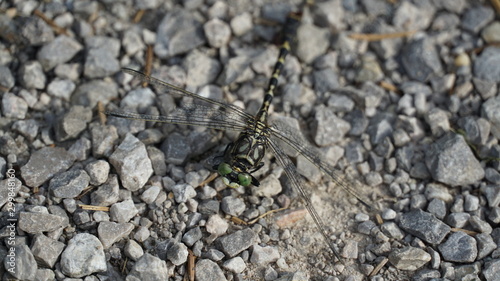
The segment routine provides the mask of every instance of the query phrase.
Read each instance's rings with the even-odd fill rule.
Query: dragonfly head
[[[236,188],[240,186],[244,186],[245,187],[251,185],[258,186],[259,182],[249,173],[245,172],[239,172],[234,169],[227,163],[223,162],[217,166],[217,170],[223,181],[226,185],[232,188]]]

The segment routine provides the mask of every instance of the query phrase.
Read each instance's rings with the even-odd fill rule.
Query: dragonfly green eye
[[[219,175],[224,176],[229,174],[233,171],[232,170],[229,164],[225,163],[221,163],[221,165],[220,163],[217,169],[219,174]]]
[[[238,174],[238,180],[240,185],[245,187],[250,185],[252,181],[252,177],[249,174],[245,173],[242,173]]]

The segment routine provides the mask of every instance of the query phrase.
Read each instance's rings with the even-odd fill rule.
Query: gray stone
[[[494,13],[493,8],[480,5],[477,5],[467,10],[464,14],[461,21],[462,28],[463,28],[476,34],[477,33],[490,22],[494,19]]]
[[[486,100],[496,95],[497,89],[497,85],[494,81],[490,81],[481,79],[474,77],[472,80],[474,87],[479,93],[484,100]]]
[[[351,259],[357,259],[358,257],[358,242],[354,240],[344,240],[345,244],[340,254],[342,258]],[[255,245],[254,248],[255,250]]]
[[[123,201],[122,202],[113,204],[110,209],[110,217],[112,221],[115,221],[119,223],[123,223],[127,222],[138,213],[138,211],[133,202],[132,199],[128,199]]]
[[[298,29],[296,34],[297,40],[297,46],[295,51],[300,60],[308,64],[312,62],[319,56],[325,53],[329,45],[329,39],[330,34],[327,28],[319,28],[311,24],[302,24]]]
[[[432,135],[436,137],[440,137],[444,134],[450,131],[450,126],[447,112],[441,109],[437,108],[432,108],[434,109],[429,110],[425,116],[425,119],[429,126],[431,127]]]
[[[90,140],[85,137],[81,137],[71,145],[68,151],[77,161],[82,161],[87,159],[90,154],[92,146],[92,144]]]
[[[258,245],[253,245],[252,250],[252,254],[250,260],[253,263],[259,265],[266,265],[270,263],[272,263],[276,261],[280,258],[280,254],[277,248],[276,248],[272,246],[268,246],[262,247]]]
[[[123,33],[122,43],[127,55],[131,56],[145,49],[145,45],[143,41],[139,30],[135,29],[128,29]]]
[[[69,64],[64,64],[58,65],[54,70],[54,74],[61,79],[73,81],[75,81],[79,78],[81,71],[82,66],[78,63],[67,63]]]
[[[42,281],[56,280],[55,274],[53,270],[49,269],[47,269],[39,268],[38,270],[37,268],[36,275],[37,281],[39,280]]]
[[[425,268],[418,271],[412,276],[412,280],[418,281],[429,280],[439,280],[441,276],[441,274],[439,270],[435,270]]]
[[[191,151],[189,144],[186,138],[178,133],[173,133],[168,135],[161,147],[162,150],[165,154],[166,163],[170,163],[175,165],[179,165],[183,164],[186,160]]]
[[[221,208],[225,213],[235,217],[239,217],[245,210],[246,206],[242,199],[233,197],[234,196],[225,196],[221,201]]]
[[[115,82],[111,80],[99,80],[95,79],[85,83],[80,84],[75,91],[71,97],[71,103],[74,105],[82,105],[90,108],[94,108],[97,104],[99,102],[106,104],[112,99],[118,98],[118,90],[117,86]]]
[[[143,243],[149,238],[151,233],[148,228],[144,226],[139,226],[141,227],[138,227],[133,235],[134,240]]]
[[[500,259],[495,259],[485,263],[483,274],[486,280],[487,281],[491,281],[500,280]]]
[[[215,249],[210,249],[205,253],[204,253],[203,257],[215,261],[219,261],[223,259],[225,255],[222,252]]]
[[[383,180],[381,175],[377,172],[369,172],[369,173],[365,175],[365,181],[368,186],[373,187],[377,186],[383,183]]]
[[[442,255],[444,260],[452,262],[463,262],[461,263],[473,262],[476,258],[478,253],[477,250],[477,244],[475,239],[461,231],[459,231],[450,235],[446,241],[442,244],[438,246],[438,248]]]
[[[166,254],[166,258],[176,266],[182,265],[183,264],[187,261],[188,255],[188,250],[185,244],[181,243],[174,243],[168,247]]]
[[[492,222],[496,224],[500,223],[500,207],[493,207],[490,212],[488,216],[488,219]]]
[[[226,63],[222,72],[217,79],[218,84],[226,85],[231,83],[235,81],[241,77],[245,75],[248,70],[249,65],[252,63],[252,58],[249,56],[245,56],[242,55],[229,59],[227,63]]]
[[[96,186],[98,186],[104,183],[108,180],[109,170],[110,172],[110,167],[109,163],[103,160],[98,160],[88,164],[85,166],[85,170],[89,176],[90,178],[90,184]]]
[[[34,152],[31,156],[27,164],[21,167],[21,175],[27,186],[34,187],[38,187],[58,173],[65,171],[74,163],[74,157],[63,148],[53,147],[46,147]]]
[[[456,213],[460,212],[464,212],[463,203],[464,203],[463,196],[461,195],[457,195],[459,196],[455,196],[455,200],[450,209],[450,212]]]
[[[154,103],[156,96],[154,92],[149,88],[140,88],[129,91],[127,94],[120,102],[120,108],[134,109],[138,110],[142,112],[147,110],[149,108],[154,105]]]
[[[204,85],[209,84],[214,82],[221,70],[221,65],[219,61],[215,59],[210,57],[203,53],[198,51],[192,51],[186,58],[183,63],[184,66],[187,71],[186,84],[186,88],[194,90]]]
[[[219,244],[220,248],[227,256],[232,257],[247,249],[254,244],[257,238],[257,234],[252,230],[246,227],[245,229],[237,231],[231,234],[221,237],[216,240]]]
[[[93,273],[107,271],[107,266],[103,246],[96,236],[86,233],[81,233],[75,235],[68,243],[67,247],[62,254],[60,264],[62,273],[70,277],[77,278],[89,275]]]
[[[154,186],[150,186],[140,195],[141,200],[147,204],[150,204],[154,202],[158,196],[162,188],[156,185],[152,185]]]
[[[365,54],[365,55],[361,57],[361,66],[358,70],[355,77],[355,82],[362,83],[370,81],[376,82],[380,80],[385,76],[378,62],[376,56],[372,55]]]
[[[410,2],[405,2],[398,6],[392,19],[392,24],[397,27],[402,27],[406,30],[426,30],[429,26],[433,19],[435,11],[434,5],[415,5]]]
[[[174,185],[171,189],[174,194],[174,197],[177,203],[184,203],[193,198],[196,196],[196,192],[194,188],[191,186],[187,184],[177,184],[179,185]]]
[[[165,176],[167,173],[167,165],[165,159],[165,154],[159,149],[153,146],[147,146],[147,149],[148,155],[151,161],[155,176],[156,175],[161,176]],[[144,144],[144,140],[139,136],[138,137]]]
[[[336,30],[342,30],[345,28],[344,15],[344,9],[342,1],[328,1],[326,2],[320,2],[316,3],[310,7],[312,9],[315,21],[315,23],[321,26],[327,26]]]
[[[201,259],[197,261],[195,268],[195,274],[196,280],[205,281],[225,281],[227,280],[221,268],[214,262],[210,260],[206,259]]]
[[[476,238],[478,251],[477,260],[480,260],[486,257],[490,254],[497,248],[497,244],[495,243],[490,235],[486,233],[478,233],[474,238]]]
[[[29,119],[27,120],[19,120],[14,122],[12,126],[12,129],[18,132],[28,139],[28,140],[33,141],[36,137],[38,133],[39,129],[39,125],[37,121],[33,119]]]
[[[25,118],[28,111],[28,106],[27,102],[23,99],[13,94],[8,92],[8,93],[3,94],[1,107],[3,116],[7,117],[8,118],[23,119]]]
[[[125,246],[124,249],[124,254],[129,258],[134,261],[136,261],[141,257],[144,255],[144,251],[140,245],[134,240],[129,240]]]
[[[11,274],[8,276],[12,276],[18,280],[35,280],[38,266],[36,261],[30,249],[27,245],[18,245],[9,248],[13,251],[8,254],[15,254],[14,268],[7,255],[4,259],[4,269]]]
[[[330,68],[326,68],[321,70],[316,71],[313,73],[314,83],[314,88],[315,92],[322,93],[333,91],[337,89],[340,85],[338,80],[338,76],[336,72]]]
[[[183,242],[190,247],[192,246],[198,241],[202,238],[202,233],[200,227],[195,227],[185,233],[182,238],[182,242]]]
[[[433,178],[440,182],[454,186],[459,186],[472,184],[478,181],[484,177],[484,170],[461,135],[449,133],[430,146],[430,149],[426,151],[426,164]]]
[[[328,146],[338,142],[343,139],[346,133],[351,129],[349,123],[338,117],[336,115],[331,109],[322,107],[324,108],[317,109],[315,114],[314,131],[314,140],[317,145],[322,146]]]
[[[112,57],[118,57],[120,53],[120,49],[121,47],[120,42],[118,39],[110,37],[102,36],[90,36],[86,38],[85,37],[85,42],[86,48],[91,49],[104,49],[108,51]]]
[[[134,228],[134,225],[130,223],[119,223],[103,221],[104,222],[100,222],[97,231],[99,239],[102,243],[102,247],[106,249],[110,248],[114,243],[126,237],[131,233]]]
[[[193,14],[185,10],[168,12],[157,28],[156,41],[154,48],[155,54],[162,58],[170,57],[185,53],[205,43],[205,39],[203,33],[202,24],[195,18]]]
[[[397,240],[401,240],[404,238],[404,234],[401,230],[397,225],[396,223],[392,222],[384,222],[380,227],[381,231],[388,236]]]
[[[393,124],[395,120],[393,114],[388,113],[380,113],[376,115],[371,119],[366,131],[370,136],[370,140],[373,145],[376,145],[384,141],[386,137],[390,136],[393,130]]]
[[[7,91],[11,89],[15,84],[15,80],[9,68],[3,65],[0,65],[0,87]]]
[[[13,196],[12,194],[17,195],[22,186],[22,182],[19,179],[15,178],[15,173],[13,169],[8,169],[6,172],[2,171],[1,171],[3,175],[6,175],[6,179],[0,181],[0,206],[4,206]]]
[[[479,275],[481,271],[481,267],[480,263],[475,262],[477,263],[470,263],[462,265],[455,265],[454,270],[454,278],[457,280],[479,280]]]
[[[99,188],[91,193],[91,204],[99,206],[109,206],[119,201],[119,188],[118,177],[114,174],[110,175],[105,183],[98,187]]]
[[[323,175],[321,171],[318,169],[316,165],[307,159],[302,155],[298,155],[296,161],[296,168],[298,173],[299,173],[306,178],[308,182],[315,183],[319,183]],[[260,184],[263,185],[263,183]]]
[[[220,48],[226,45],[229,41],[231,34],[231,30],[228,24],[221,20],[216,18],[215,18],[206,22],[203,27],[205,35],[210,45],[215,48]]]
[[[491,207],[498,207],[500,204],[500,190],[499,186],[495,185],[488,185],[486,186],[482,186],[480,189],[481,193],[485,196],[488,202],[488,206]]]
[[[473,68],[475,76],[480,79],[492,82],[500,83],[500,68],[498,64],[500,63],[500,47],[486,47],[482,52],[477,58],[474,62]]]
[[[384,209],[382,213],[382,218],[385,220],[394,220],[396,218],[397,214],[393,209],[387,208],[388,209]]]
[[[493,168],[486,168],[485,173],[485,178],[491,183],[498,185],[500,185],[500,173],[496,170]]]
[[[446,222],[451,226],[457,228],[463,228],[469,220],[470,218],[470,214],[462,212],[456,212],[448,215]]]
[[[345,157],[351,164],[358,163],[362,162],[364,160],[363,157],[363,150],[362,146],[358,143],[353,141],[353,142],[348,143],[346,147],[345,148]]]
[[[84,170],[78,169],[80,170],[71,170],[57,175],[50,180],[49,188],[52,193],[55,197],[64,198],[74,198],[78,196],[84,189],[88,187],[90,180],[89,176]]]
[[[428,183],[425,190],[425,195],[427,199],[427,200],[438,199],[448,203],[452,202],[454,198],[449,192],[448,188],[445,186],[441,184],[437,183]]]
[[[95,158],[99,158],[103,156],[109,157],[112,153],[114,148],[115,143],[117,142],[119,137],[116,129],[114,126],[104,125],[96,125],[94,126],[90,126],[90,131],[92,139],[92,153]]]
[[[472,228],[477,231],[481,233],[485,233],[490,234],[492,231],[493,230],[491,225],[487,222],[481,219],[476,215],[474,215],[469,218],[469,222]]]
[[[252,17],[250,13],[246,12],[240,14],[233,17],[230,22],[231,29],[234,35],[236,36],[240,36],[246,33],[251,30],[253,26]]]
[[[246,269],[246,265],[244,261],[241,257],[235,257],[224,262],[223,265],[224,268],[234,273],[241,273]]]
[[[46,82],[46,77],[42,68],[42,65],[37,61],[31,61],[27,62],[21,66],[19,74],[20,81],[23,86],[28,89],[44,89]]]
[[[38,234],[34,236],[32,243],[31,251],[38,262],[42,265],[52,269],[66,245],[63,243],[52,239],[47,237],[42,234]]]
[[[355,109],[354,110],[348,113],[344,118],[344,120],[348,121],[351,125],[351,129],[348,134],[354,136],[359,136],[363,133],[364,133],[368,125],[368,120],[362,111]]]
[[[422,82],[426,82],[435,75],[442,75],[442,68],[441,61],[437,52],[435,44],[428,38],[422,38],[413,41],[406,45],[402,52],[402,64],[410,78]]]
[[[37,55],[37,59],[42,65],[45,71],[49,71],[56,66],[67,62],[70,60],[83,48],[81,44],[73,38],[62,35],[59,36],[53,41],[43,46],[39,51]]]
[[[75,83],[72,81],[68,79],[55,79],[48,84],[47,89],[47,93],[52,96],[68,101],[70,100],[71,96],[74,91],[76,87]]]
[[[449,226],[445,224],[441,221],[437,219],[431,214],[423,211],[419,209],[408,212],[402,215],[400,221],[400,227],[411,234],[429,243],[434,244],[439,244],[451,230]]]
[[[488,43],[499,42],[500,40],[500,22],[498,21],[494,21],[484,28],[481,33],[482,38]]]
[[[87,128],[87,124],[92,120],[92,110],[89,108],[81,106],[73,106],[57,123],[55,127],[56,137],[57,141],[63,141],[75,138],[77,138],[79,134]]]
[[[40,18],[36,17],[21,17],[20,30],[18,31],[22,34],[23,38],[26,38],[31,46],[39,46],[54,40],[54,34],[53,30],[45,21]]]
[[[355,105],[354,101],[349,97],[344,95],[335,94],[331,94],[327,102],[328,108],[330,108],[335,112],[350,112],[354,109]]]
[[[88,212],[80,210],[79,210],[73,213],[73,221],[77,226],[84,227],[83,225],[89,223],[90,221],[90,216]]]
[[[390,262],[397,268],[401,270],[416,270],[420,268],[430,261],[432,257],[428,253],[421,249],[409,246],[393,251],[388,257]]]
[[[153,173],[151,162],[148,157],[145,145],[132,135],[131,134],[127,134],[123,141],[115,150],[109,158],[110,163],[113,165],[120,177],[123,187],[131,191],[136,191],[143,187]]]
[[[120,70],[120,65],[117,59],[113,55],[111,51],[105,48],[93,48],[88,51],[86,58],[84,69],[84,75],[89,78],[101,78],[105,77],[110,76],[114,74]]]
[[[370,235],[372,229],[376,227],[376,224],[372,221],[368,220],[370,221],[367,221],[363,222],[358,225],[357,230],[358,232],[366,235]]]
[[[226,220],[222,219],[218,214],[214,214],[209,217],[205,226],[206,231],[211,234],[218,236],[225,234],[229,226]]]
[[[429,202],[429,203],[427,207],[427,211],[432,214],[437,218],[441,220],[446,216],[446,206],[445,202],[439,199],[435,198]]]
[[[172,270],[165,261],[158,258],[148,253],[146,253],[136,262],[128,274],[126,279],[137,280],[168,280],[170,270]]]
[[[482,106],[481,115],[490,122],[491,126],[491,132],[496,138],[500,138],[500,96],[496,96],[496,97],[491,98],[484,102]]]
[[[216,214],[218,213],[220,208],[220,204],[219,201],[215,200],[208,200],[200,203],[198,207],[198,211],[203,214],[208,215]]]

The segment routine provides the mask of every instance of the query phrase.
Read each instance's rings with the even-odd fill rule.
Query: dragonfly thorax
[[[265,154],[266,143],[265,138],[261,135],[250,134],[243,132],[236,141],[228,145],[224,153],[224,162],[219,164],[217,168],[219,175],[221,175],[224,182],[227,186],[234,188],[240,186],[248,186],[251,184],[255,186],[259,185],[258,180],[253,177],[251,173],[261,168],[264,164],[262,160]]]

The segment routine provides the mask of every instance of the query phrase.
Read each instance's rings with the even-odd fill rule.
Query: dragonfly
[[[251,174],[264,166],[263,159],[267,149],[271,150],[282,167],[291,184],[302,198],[304,204],[314,221],[318,229],[336,258],[344,263],[338,251],[334,246],[326,231],[325,225],[310,199],[304,187],[304,180],[290,158],[285,153],[279,141],[288,145],[312,163],[335,183],[359,200],[364,205],[371,208],[361,197],[352,186],[353,181],[344,177],[343,173],[326,162],[320,155],[319,151],[308,143],[303,136],[283,123],[278,121],[269,126],[268,121],[269,110],[278,84],[278,79],[295,38],[296,31],[301,23],[301,13],[293,12],[288,15],[283,31],[283,40],[276,63],[260,108],[257,113],[253,115],[234,105],[201,96],[170,84],[135,70],[124,68],[124,72],[132,75],[144,82],[154,85],[157,89],[170,94],[192,98],[194,102],[180,105],[172,114],[164,115],[150,115],[137,113],[116,111],[105,111],[106,115],[115,117],[175,124],[201,126],[212,129],[221,130],[240,131],[239,137],[233,142],[227,145],[220,162],[214,168],[227,186],[234,188],[241,186],[259,186],[259,181]]]

